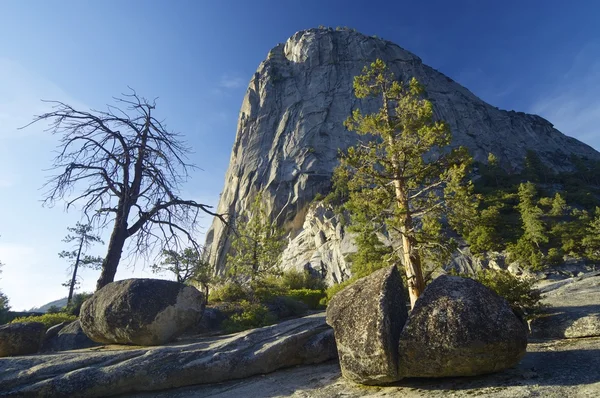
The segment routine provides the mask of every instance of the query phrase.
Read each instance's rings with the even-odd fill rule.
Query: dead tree
[[[203,212],[226,221],[224,217],[212,211],[210,206],[179,197],[180,186],[188,179],[190,169],[196,167],[186,161],[190,150],[181,139],[181,135],[167,130],[165,124],[154,117],[155,101],[150,102],[139,96],[133,91],[115,99],[116,105],[109,105],[106,111],[91,110],[87,112],[77,110],[63,102],[51,101],[53,108],[51,112],[35,117],[29,125],[43,121],[50,121],[48,131],[61,137],[58,152],[54,160],[52,170],[59,171],[45,183],[45,204],[52,205],[61,200],[65,200],[67,209],[74,205],[80,208],[87,220],[100,229],[113,224],[107,252],[102,264],[102,272],[97,284],[97,290],[113,281],[127,241],[129,253],[134,255],[147,254],[159,249],[178,249],[186,238],[193,246],[198,246],[194,236],[197,232],[197,217]]]

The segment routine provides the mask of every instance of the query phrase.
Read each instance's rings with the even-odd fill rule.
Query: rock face
[[[328,285],[339,283],[349,278],[350,274],[350,263],[345,259],[347,255],[356,251],[353,235],[345,230],[344,223],[341,216],[334,214],[331,208],[320,203],[309,205],[302,228],[296,237],[290,240],[282,255],[281,263],[284,269],[307,270],[322,276]]]
[[[45,334],[46,329],[42,323],[34,322],[30,323],[21,323],[9,324],[0,326],[0,357],[15,356],[31,354],[38,352],[42,344]]]
[[[109,344],[160,345],[166,343],[199,321],[204,307],[204,297],[196,288],[170,281],[153,279],[130,279],[110,283],[98,291],[82,305],[80,315],[81,326],[85,334],[94,341]]]
[[[46,334],[46,338],[42,350],[45,351],[64,351],[81,349],[101,345],[91,340],[83,331],[79,320],[78,320],[63,326],[53,337]]]
[[[433,377],[472,376],[494,372],[515,366],[526,352],[528,331],[525,323],[514,314],[506,301],[478,282],[465,278],[446,276],[440,276],[429,285],[417,301],[401,334],[399,346],[399,374],[404,377]]]
[[[347,132],[342,123],[356,107],[369,112],[380,106],[372,100],[357,100],[352,93],[352,81],[364,66],[378,58],[382,59],[397,77],[404,80],[415,76],[424,86],[435,110],[435,117],[447,121],[453,133],[453,146],[467,146],[476,160],[485,161],[489,152],[494,153],[506,168],[520,167],[527,150],[533,150],[553,169],[560,170],[570,167],[569,156],[575,154],[600,160],[600,155],[590,147],[561,133],[541,117],[518,112],[500,110],[482,101],[468,90],[441,73],[422,63],[420,58],[388,41],[363,35],[352,30],[310,29],[295,34],[284,43],[273,48],[252,77],[240,111],[236,136],[217,212],[235,215],[249,208],[255,194],[261,192],[267,199],[266,207],[270,216],[290,231],[292,240],[303,230],[308,205],[317,193],[324,193],[329,189],[331,173],[338,162],[338,152],[356,143],[357,135]],[[216,219],[207,234],[206,245],[210,250],[210,260],[221,272],[230,244],[226,227]],[[308,264],[318,270],[322,263],[335,270],[338,249],[324,250],[314,257],[297,241],[294,249],[308,259]],[[314,244],[306,234],[303,238],[308,245]]]
[[[392,266],[375,272],[367,277],[361,279],[334,295],[327,308],[327,322],[334,330],[341,370],[344,377],[361,384],[383,384],[398,381],[398,357],[397,344],[402,328],[407,320],[407,310],[403,289],[402,280],[396,267]]]
[[[0,395],[20,397],[100,397],[146,391],[156,391],[191,385],[217,383],[272,372],[278,369],[305,364],[315,364],[336,358],[336,352],[333,331],[326,325],[324,314],[287,321],[276,325],[225,336],[203,338],[167,346],[116,350],[112,347],[99,351],[84,350],[46,355],[0,359]]]

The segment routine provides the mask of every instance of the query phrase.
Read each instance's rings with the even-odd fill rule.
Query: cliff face
[[[357,100],[352,93],[353,77],[361,73],[363,67],[378,58],[385,62],[398,79],[405,80],[415,76],[425,87],[428,97],[434,105],[436,118],[447,121],[453,133],[453,146],[466,145],[476,160],[484,161],[492,151],[506,168],[518,168],[529,149],[535,151],[545,163],[556,170],[569,169],[569,157],[572,153],[599,159],[600,154],[587,145],[564,135],[542,117],[518,112],[500,110],[482,101],[468,90],[441,73],[426,65],[415,55],[388,41],[369,37],[350,30],[311,29],[296,33],[283,44],[277,45],[260,65],[251,80],[240,111],[236,137],[218,208],[219,213],[237,214],[248,208],[256,192],[263,192],[270,216],[291,231],[290,238],[291,244],[284,256],[286,263],[299,268],[310,254],[320,227],[307,227],[307,213],[310,220],[327,220],[326,215],[307,207],[317,193],[327,191],[333,169],[337,164],[338,152],[354,144],[358,138],[344,128],[343,122],[356,107],[369,112],[380,106],[371,100]],[[210,261],[221,271],[230,244],[226,227],[216,219],[207,234],[206,245],[210,249]],[[333,272],[333,262],[326,263],[328,257],[335,258],[334,251],[345,251],[338,246],[324,251],[325,257],[318,259],[330,282],[344,277],[344,271]],[[322,234],[336,234],[335,228]],[[345,238],[338,233],[340,241]]]

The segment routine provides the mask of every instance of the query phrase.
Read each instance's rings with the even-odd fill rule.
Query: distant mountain
[[[65,307],[67,304],[67,297],[65,297],[60,299],[50,302],[39,307],[35,307],[29,310],[29,312],[41,312],[46,313],[49,308],[53,306],[55,306],[59,308]]]
[[[274,47],[252,77],[240,111],[237,132],[217,212],[223,214],[237,215],[248,211],[255,195],[262,194],[269,217],[291,232],[290,237],[299,239],[288,246],[284,264],[302,269],[305,265],[324,271],[330,280],[344,280],[339,271],[346,266],[338,262],[352,245],[351,240],[343,241],[342,227],[332,228],[329,214],[309,214],[309,204],[318,193],[325,194],[329,191],[332,172],[338,163],[339,151],[356,144],[358,135],[347,131],[342,122],[357,108],[367,113],[376,110],[381,105],[374,99],[357,100],[353,92],[353,79],[368,64],[378,58],[384,61],[397,78],[406,80],[414,76],[424,85],[428,98],[433,103],[436,118],[447,121],[453,134],[452,146],[466,146],[476,161],[486,162],[489,153],[493,153],[506,171],[519,170],[528,151],[533,151],[554,172],[573,170],[572,155],[600,161],[600,154],[589,146],[560,132],[548,121],[536,115],[501,110],[481,100],[466,88],[422,62],[420,58],[391,42],[349,30],[309,29],[295,34],[285,42]],[[210,251],[210,261],[222,273],[230,248],[230,230],[216,218],[206,236],[206,246]],[[310,228],[321,232],[322,223],[332,235],[298,235]]]

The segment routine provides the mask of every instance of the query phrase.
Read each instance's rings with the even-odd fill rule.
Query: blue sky
[[[600,3],[593,1],[424,1],[265,1],[66,1],[4,0],[0,2],[0,259],[4,264],[0,285],[16,310],[26,309],[65,296],[66,265],[56,254],[67,247],[60,241],[79,218],[78,212],[64,213],[64,207],[42,208],[42,187],[57,139],[43,132],[42,124],[23,130],[16,130],[46,109],[39,99],[57,99],[84,108],[100,108],[131,86],[144,97],[159,97],[157,111],[171,129],[182,132],[195,152],[190,159],[201,168],[183,188],[184,196],[216,206],[234,139],[238,113],[248,81],[270,49],[297,31],[316,26],[350,26],[366,34],[391,40],[422,58],[425,63],[445,73],[494,106],[543,115],[562,131],[600,149],[600,97],[597,92],[600,85]],[[122,264],[116,278],[152,276],[140,261],[133,268]],[[83,272],[82,290],[92,290],[98,275],[96,271]],[[104,247],[98,246],[93,254],[103,254]]]

